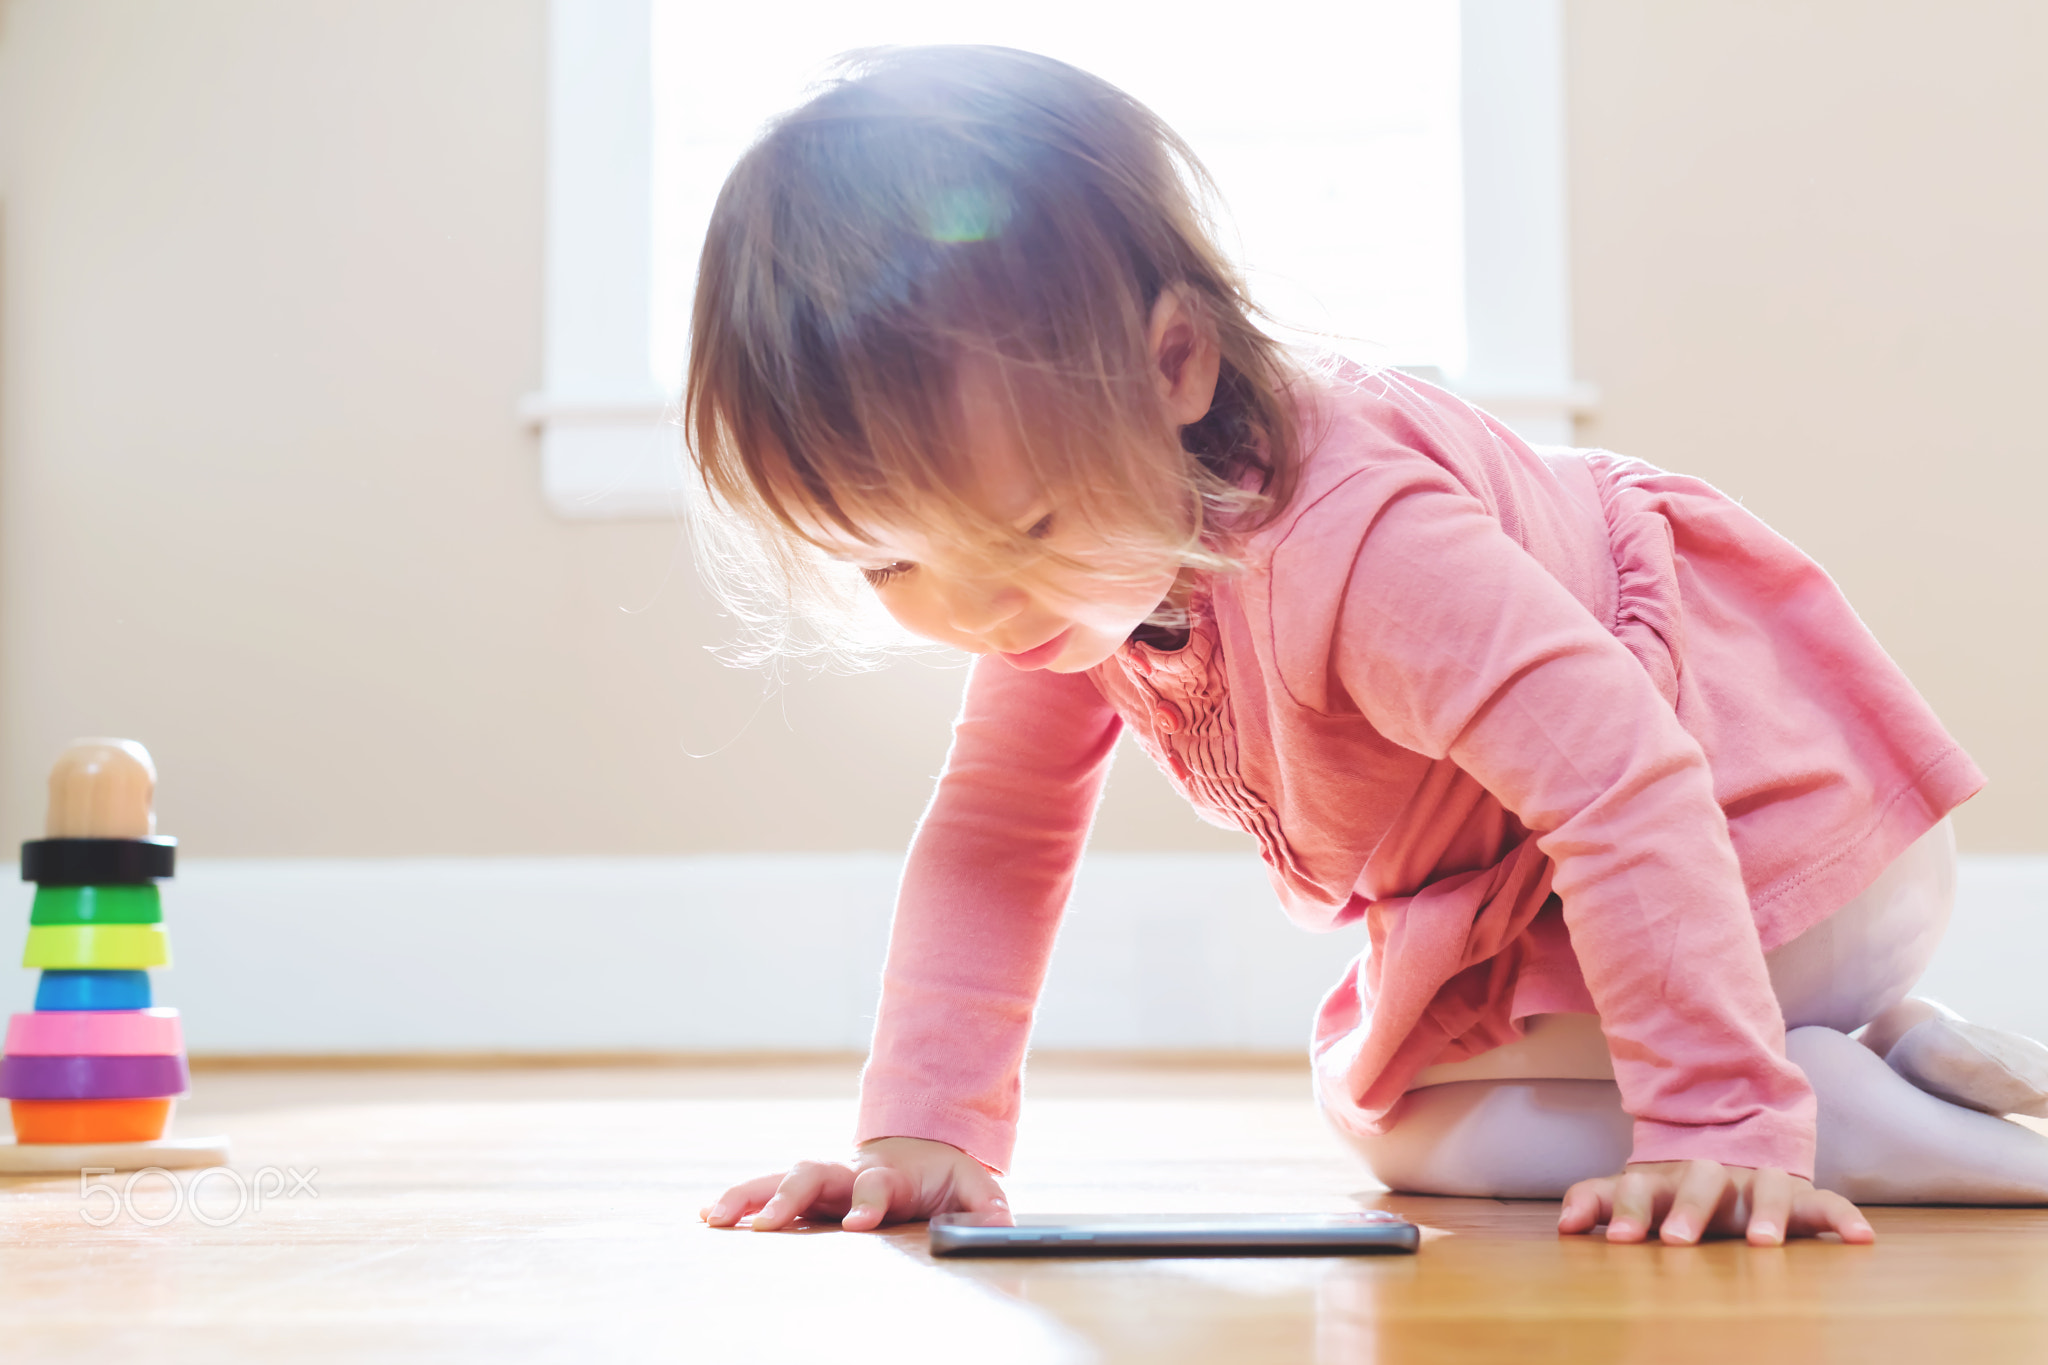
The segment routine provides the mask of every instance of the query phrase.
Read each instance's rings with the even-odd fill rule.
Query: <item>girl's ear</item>
[[[1148,327],[1148,343],[1159,393],[1173,422],[1180,427],[1196,422],[1207,414],[1213,402],[1220,368],[1220,351],[1213,331],[1182,289],[1170,287],[1161,291],[1152,311]]]

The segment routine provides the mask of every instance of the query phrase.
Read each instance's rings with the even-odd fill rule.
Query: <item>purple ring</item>
[[[188,1075],[183,1055],[9,1056],[0,1059],[0,1098],[28,1100],[159,1098],[183,1095],[188,1090]]]

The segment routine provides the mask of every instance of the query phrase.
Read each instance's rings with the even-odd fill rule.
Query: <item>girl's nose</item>
[[[1028,595],[1017,586],[1001,583],[961,584],[946,594],[946,607],[949,623],[954,630],[971,635],[981,635],[1020,614],[1028,602]]]

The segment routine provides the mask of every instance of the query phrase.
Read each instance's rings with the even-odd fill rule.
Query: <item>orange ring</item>
[[[153,1141],[163,1137],[173,1100],[166,1098],[67,1100],[13,1100],[9,1102],[17,1142],[27,1144],[75,1144]]]

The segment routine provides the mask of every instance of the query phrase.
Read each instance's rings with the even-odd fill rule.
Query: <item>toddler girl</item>
[[[944,776],[908,853],[852,1162],[809,1164],[728,1190],[704,1216],[776,1229],[803,1215],[862,1229],[950,1210],[999,1211],[1032,1016],[1057,925],[1119,734],[1128,728],[1203,816],[1255,836],[1287,914],[1310,930],[1366,920],[1371,948],[1322,1004],[1313,1046],[1318,1099],[1381,1180],[1400,1191],[1564,1199],[1560,1227],[1625,1240],[1872,1233],[1849,1200],[2048,1201],[2048,1140],[1997,1115],[2042,1104],[2048,1052],[1907,999],[1948,915],[1955,859],[1945,816],[1983,780],[1815,564],[1708,485],[1600,451],[1537,450],[1464,401],[1399,374],[1302,359],[1268,337],[1197,212],[1198,166],[1174,134],[1117,89],[1052,60],[996,48],[924,48],[872,53],[766,133],[731,173],[709,226],[695,308],[686,426],[712,506],[772,565],[795,614],[831,628],[835,565],[915,635],[976,654]],[[799,635],[756,618],[786,652]]]

